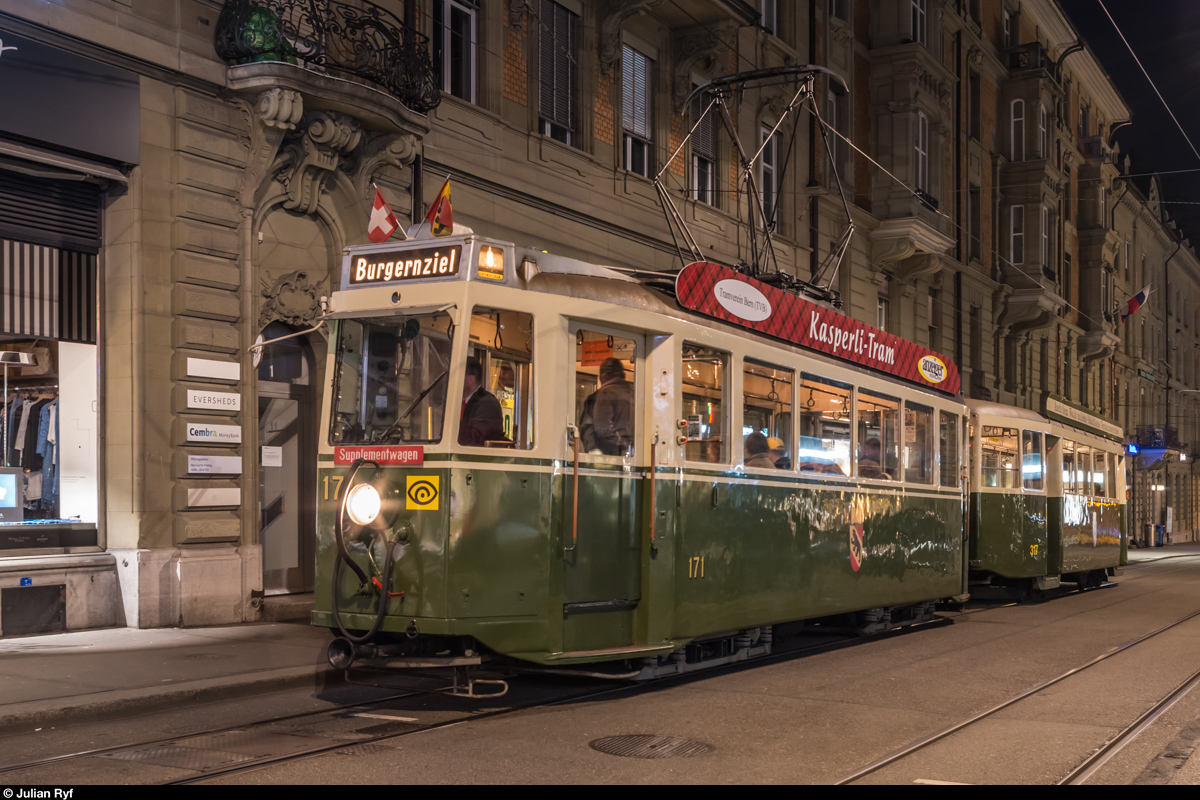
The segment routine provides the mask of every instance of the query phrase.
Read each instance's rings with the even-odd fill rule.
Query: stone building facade
[[[0,170],[59,160],[62,180],[82,178],[100,193],[101,234],[97,246],[97,514],[95,543],[0,552],[0,587],[12,585],[34,564],[59,576],[86,615],[65,624],[198,625],[259,619],[265,595],[311,590],[312,497],[304,452],[313,446],[326,339],[314,321],[346,245],[363,243],[376,186],[402,219],[417,219],[449,174],[456,219],[487,235],[594,262],[649,269],[680,266],[651,178],[664,168],[665,184],[709,258],[731,264],[749,259],[747,204],[732,139],[719,128],[669,161],[693,121],[686,100],[696,86],[731,72],[798,64],[827,66],[849,90],[820,77],[815,102],[837,135],[828,154],[811,114],[781,128],[775,166],[790,148],[789,169],[757,173],[771,187],[779,268],[809,280],[852,220],[856,230],[834,285],[847,313],[956,359],[967,395],[1041,410],[1049,395],[1080,404],[1149,446],[1133,484],[1137,528],[1173,512],[1177,539],[1197,528],[1193,460],[1200,382],[1200,261],[1163,212],[1156,182],[1139,180],[1111,145],[1111,133],[1131,113],[1087,45],[1052,0],[825,0],[799,4],[764,0],[264,0],[260,3],[210,0],[11,0],[0,13],[0,38],[17,37],[118,71],[135,90],[124,139],[136,155],[123,158],[0,127],[4,155]],[[273,24],[301,5],[327,17],[348,38],[352,20],[375,20],[377,37],[351,46],[404,59],[400,82],[338,66],[335,49],[317,59],[304,36],[271,40]],[[758,146],[783,113],[792,91],[783,85],[746,92],[732,119],[741,140]],[[1149,283],[1151,307],[1122,325],[1115,306]],[[252,342],[301,334],[252,358]],[[0,52],[2,72],[20,52]]]

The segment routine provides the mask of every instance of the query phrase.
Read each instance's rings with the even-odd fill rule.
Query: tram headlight
[[[349,516],[354,523],[361,526],[367,526],[374,522],[381,512],[382,500],[379,492],[372,484],[364,483],[356,486],[352,489],[347,499],[346,509]]]

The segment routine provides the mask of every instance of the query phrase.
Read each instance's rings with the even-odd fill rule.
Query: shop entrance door
[[[259,541],[262,547],[264,591],[269,595],[310,592],[313,588],[316,511],[315,472],[316,449],[314,376],[311,352],[302,336],[266,347],[258,369],[259,459]],[[292,333],[292,329],[280,324],[272,324],[263,331],[263,339],[268,340]]]

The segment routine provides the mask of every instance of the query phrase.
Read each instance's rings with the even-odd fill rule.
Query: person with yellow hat
[[[792,465],[787,446],[785,442],[781,438],[772,436],[768,438],[769,454],[774,463],[776,469],[790,470]]]

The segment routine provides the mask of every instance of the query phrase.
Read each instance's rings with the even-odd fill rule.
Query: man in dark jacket
[[[626,380],[624,366],[620,360],[610,357],[603,361],[599,370],[601,385],[585,402],[585,410],[579,427],[585,449],[592,453],[626,456],[632,444],[634,431],[634,386]]]
[[[475,446],[485,446],[488,441],[507,441],[503,428],[501,407],[497,398],[483,387],[483,368],[479,359],[471,357],[467,359],[458,441],[460,445]]]

